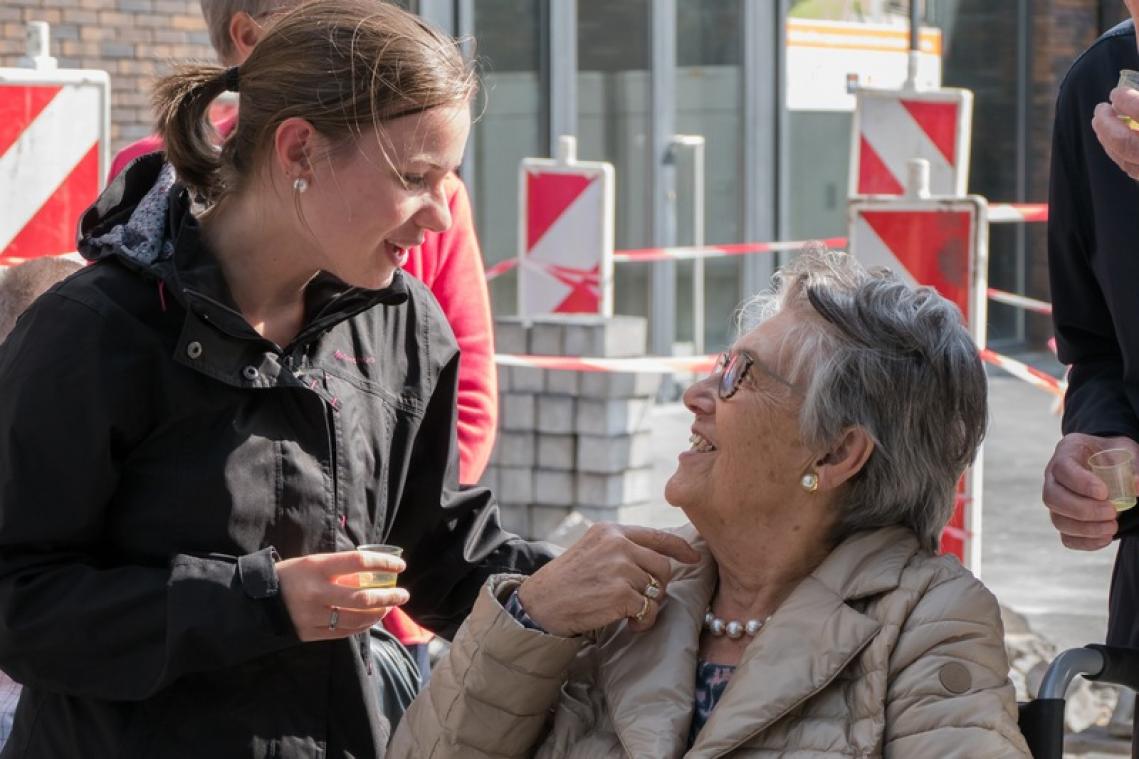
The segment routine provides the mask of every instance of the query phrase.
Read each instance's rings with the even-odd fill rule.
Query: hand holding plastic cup
[[[376,571],[365,571],[357,573],[358,586],[362,588],[391,588],[397,585],[397,573],[383,570]],[[401,547],[383,544],[361,544],[355,550],[386,554],[401,558],[403,551]]]
[[[1101,450],[1088,458],[1088,464],[1092,471],[1108,488],[1108,497],[1118,512],[1132,508],[1136,503],[1134,457],[1130,451],[1122,448]]]

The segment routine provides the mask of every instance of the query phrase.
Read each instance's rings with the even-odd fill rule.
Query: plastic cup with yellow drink
[[[1139,90],[1139,71],[1127,69],[1121,69],[1117,87],[1135,90]],[[1127,115],[1119,114],[1119,118],[1133,130],[1139,131],[1139,123]]]
[[[1088,464],[1092,471],[1108,488],[1108,498],[1119,512],[1132,508],[1136,502],[1134,458],[1130,451],[1122,448],[1101,450],[1088,458]]]
[[[391,588],[397,585],[397,573],[384,570],[371,570],[356,573],[357,583],[360,588]],[[392,555],[398,558],[402,557],[403,549],[398,546],[383,544],[364,544],[357,546],[356,550]]]

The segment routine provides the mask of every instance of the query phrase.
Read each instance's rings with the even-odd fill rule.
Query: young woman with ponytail
[[[409,247],[451,223],[443,183],[463,157],[475,78],[452,40],[393,6],[366,0],[315,0],[280,18],[241,67],[187,66],[158,82],[154,99],[166,151],[133,162],[82,218],[80,251],[94,263],[37,301],[0,350],[0,668],[25,685],[4,757],[382,757],[391,729],[381,714],[366,631],[397,604],[443,635],[455,632],[488,575],[505,571],[529,573],[550,558],[545,549],[502,532],[490,493],[457,488],[454,418],[458,353],[451,333],[427,288],[397,271]],[[239,91],[241,120],[220,149],[205,116],[210,103],[225,90]],[[366,569],[402,571],[398,589],[360,589],[347,577]],[[406,562],[353,548],[378,541],[404,546]]]

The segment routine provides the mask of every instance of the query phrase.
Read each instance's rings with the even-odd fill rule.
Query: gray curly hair
[[[978,350],[964,326],[959,309],[928,287],[912,288],[884,269],[868,271],[850,256],[814,244],[773,277],[774,290],[756,296],[740,307],[738,322],[741,335],[783,310],[793,309],[804,316],[786,338],[784,375],[806,387],[799,422],[804,444],[817,451],[829,450],[852,425],[864,428],[877,445],[864,467],[851,481],[832,537],[837,541],[856,531],[898,524],[911,527],[926,548],[936,551],[939,535],[952,514],[958,478],[975,457],[987,425],[987,383]]]

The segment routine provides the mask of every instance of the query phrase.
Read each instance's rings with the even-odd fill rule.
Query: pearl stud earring
[[[801,477],[801,485],[806,492],[813,493],[817,491],[819,483],[819,479],[817,474],[813,472],[808,472]]]
[[[308,183],[306,179],[299,177],[294,180],[293,187],[295,191],[301,193],[305,192],[308,188]]]

